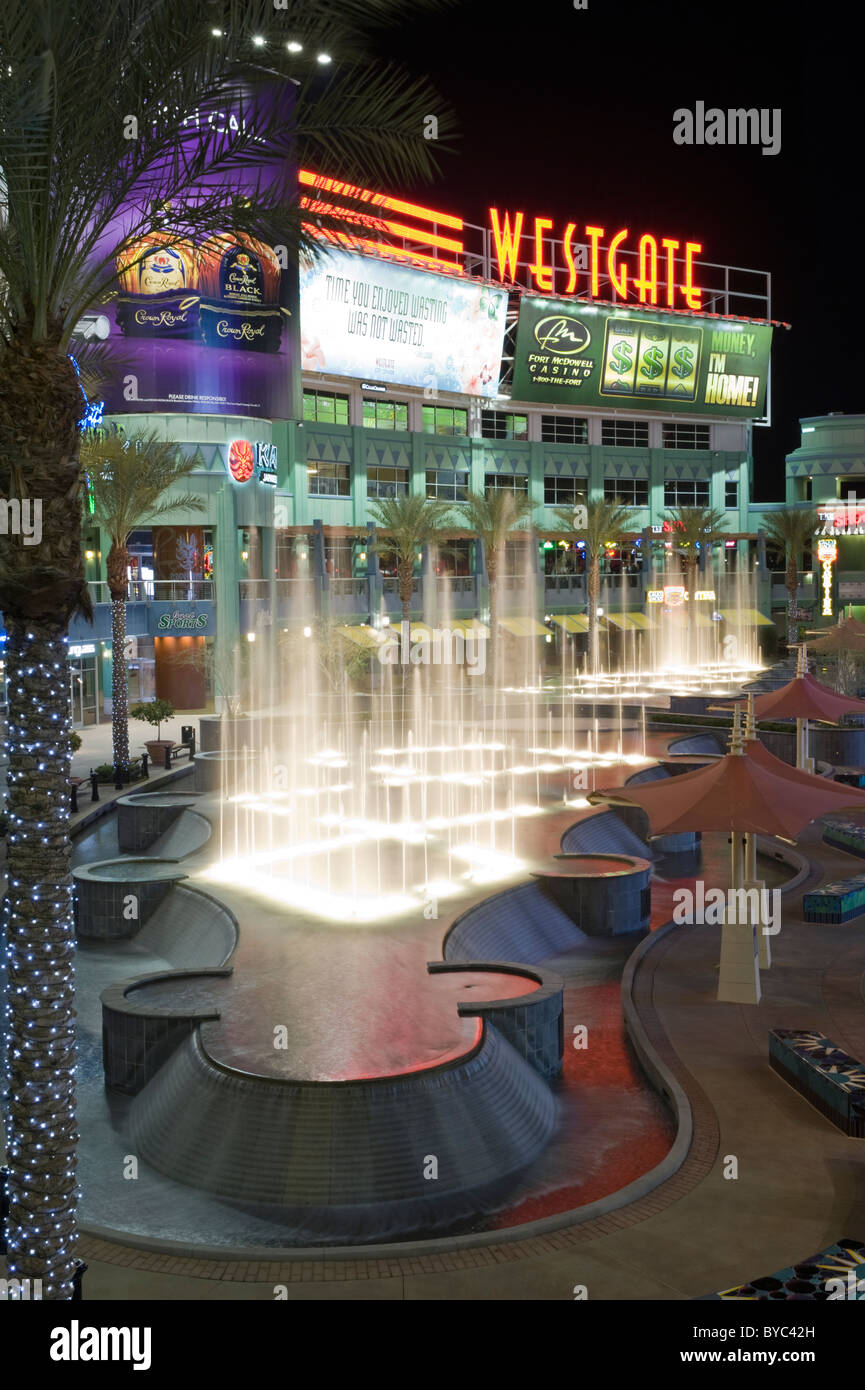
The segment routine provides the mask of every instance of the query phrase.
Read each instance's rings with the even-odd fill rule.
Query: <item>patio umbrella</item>
[[[820,654],[851,650],[856,651],[865,651],[865,624],[849,616],[832,627],[823,631],[817,635],[817,640],[810,643],[811,650]]]
[[[709,765],[659,782],[601,789],[587,795],[591,803],[637,805],[647,813],[652,835],[671,834],[687,830],[722,831],[732,835],[731,889],[743,890],[746,882],[748,835],[763,834],[793,840],[811,821],[830,812],[853,808],[865,809],[865,791],[815,777],[776,759],[753,740],[746,743],[741,732],[740,709],[735,709],[730,751]],[[759,975],[754,924],[725,921],[722,936],[722,954],[718,998],[743,1002],[759,1002]],[[755,959],[748,964],[749,931]]]
[[[777,690],[756,696],[754,700],[754,713],[757,720],[795,718],[797,722],[797,751],[796,766],[808,771],[808,719],[814,719],[819,722],[838,723],[842,716],[849,713],[865,713],[865,702],[851,696],[844,696],[817,680],[808,673],[806,648],[804,644],[799,648],[797,671],[793,679]],[[742,702],[732,702],[715,708],[734,708]]]

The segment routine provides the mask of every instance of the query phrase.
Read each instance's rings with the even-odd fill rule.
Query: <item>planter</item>
[[[165,759],[165,751],[174,747],[174,740],[154,740],[146,741],[145,744],[151,763],[154,768],[160,768],[164,767]]]

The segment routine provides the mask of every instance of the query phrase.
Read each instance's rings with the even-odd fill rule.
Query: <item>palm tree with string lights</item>
[[[5,918],[8,983],[8,1102],[5,1109],[9,1275],[41,1280],[45,1300],[69,1299],[75,1286],[77,1228],[73,907],[69,831],[70,725],[66,659],[69,622],[93,616],[82,556],[80,441],[98,373],[108,363],[80,328],[114,292],[119,235],[134,270],[155,238],[170,248],[228,234],[284,247],[288,267],[318,244],[307,223],[314,214],[318,232],[336,234],[343,224],[324,208],[313,214],[303,208],[294,172],[300,166],[336,173],[352,187],[429,179],[453,126],[446,107],[427,82],[379,60],[379,30],[406,17],[398,0],[342,0],[339,6],[315,0],[191,0],[100,0],[2,0],[0,21],[0,496],[40,499],[43,537],[37,546],[11,535],[0,546],[0,604],[7,630],[9,871]],[[437,111],[439,140],[425,140],[425,114]],[[270,171],[250,198],[249,170]],[[228,108],[233,116],[228,124],[212,118]]]
[[[106,576],[112,604],[112,737],[115,778],[119,785],[128,782],[130,769],[128,725],[128,677],[126,653],[126,612],[130,558],[127,544],[132,530],[178,511],[201,511],[205,503],[195,493],[170,491],[193,472],[196,463],[182,455],[175,443],[160,438],[155,431],[139,431],[128,438],[118,432],[88,431],[82,440],[80,457],[93,514],[88,518],[102,528],[111,540],[106,562]]]

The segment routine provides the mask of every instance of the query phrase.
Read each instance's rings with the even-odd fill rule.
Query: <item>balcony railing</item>
[[[177,580],[130,580],[127,586],[127,602],[190,602],[214,599],[214,582],[209,579]],[[94,604],[111,603],[111,595],[107,581],[88,581],[88,587]]]

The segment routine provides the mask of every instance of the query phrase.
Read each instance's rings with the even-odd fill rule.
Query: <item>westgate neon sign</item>
[[[535,256],[529,266],[535,286],[544,293],[554,293],[554,266],[545,254],[552,241],[556,250],[560,249],[569,274],[564,293],[575,293],[579,271],[588,269],[591,299],[599,297],[602,268],[604,264],[617,301],[633,299],[642,304],[659,305],[659,294],[667,308],[682,307],[677,298],[683,299],[685,308],[696,311],[702,308],[702,290],[693,281],[694,256],[702,251],[702,244],[686,241],[683,249],[678,239],[662,237],[659,246],[657,237],[647,233],[640,236],[636,250],[623,246],[630,235],[628,228],[617,231],[606,246],[600,245],[606,234],[603,227],[586,225],[583,233],[589,248],[586,265],[574,240],[578,224],[569,221],[559,238],[551,236],[554,224],[551,219],[535,217],[531,239]],[[501,282],[515,282],[520,249],[528,219],[524,211],[508,212],[491,206],[489,213],[496,260]],[[629,277],[628,266],[618,258],[626,254],[637,257],[637,274]],[[683,278],[677,283],[677,260],[684,263]]]

